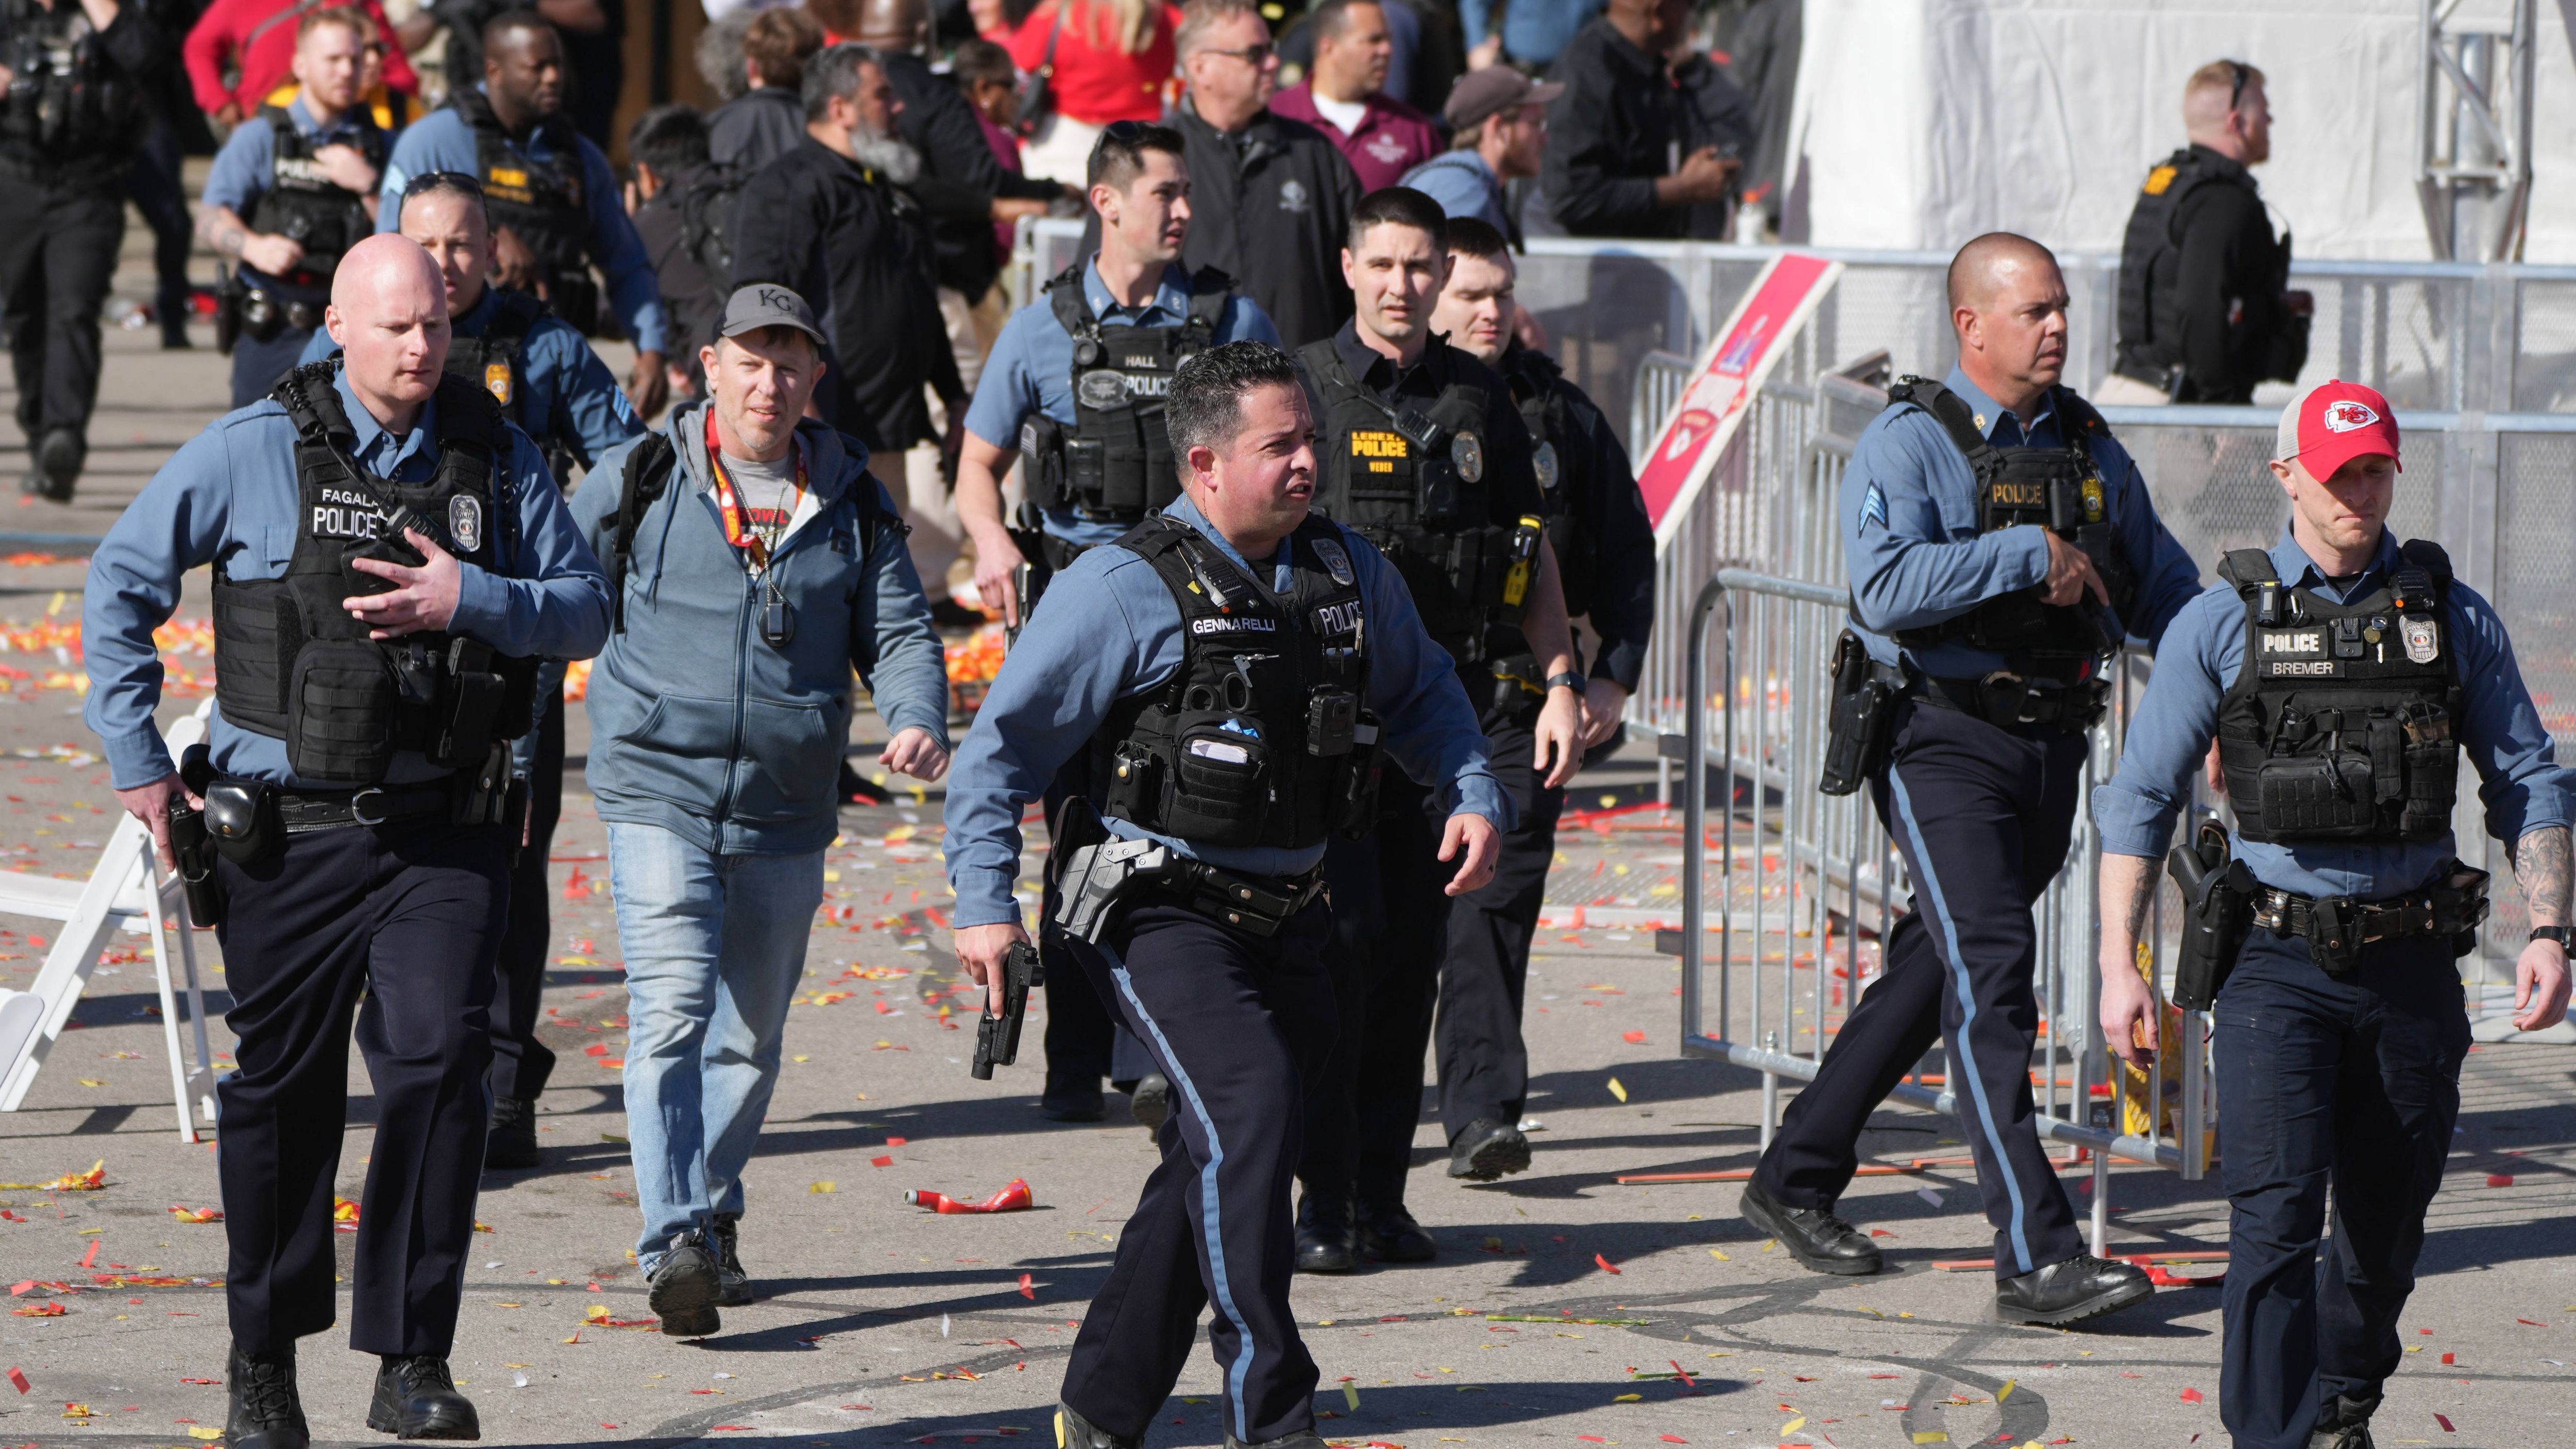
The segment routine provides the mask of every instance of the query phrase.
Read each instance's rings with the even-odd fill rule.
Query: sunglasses
[[[2252,79],[2252,70],[2246,64],[2229,59],[2226,63],[2230,68],[2232,80],[2230,111],[2239,109],[2246,88]]]
[[[1277,52],[1276,43],[1266,41],[1237,49],[1212,49],[1204,53],[1228,56],[1237,59],[1254,68],[1259,68],[1268,62]]]
[[[422,193],[434,190],[464,191],[479,197],[484,194],[479,178],[469,173],[453,171],[433,171],[419,174],[408,178],[401,194],[402,199],[407,200]]]

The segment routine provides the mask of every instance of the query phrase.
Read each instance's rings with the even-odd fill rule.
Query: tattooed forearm
[[[2576,863],[2571,863],[2571,831],[2565,826],[2534,829],[2517,840],[2512,855],[2516,878],[2532,926],[2562,926],[2570,923],[2571,876],[2576,876]]]
[[[2144,857],[2105,852],[2100,863],[2099,892],[2104,928],[2102,945],[2104,958],[2126,961],[2133,957],[2136,944],[2143,935],[2155,896],[2154,860]]]

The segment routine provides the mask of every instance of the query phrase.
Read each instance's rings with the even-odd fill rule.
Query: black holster
[[[173,792],[168,802],[167,817],[172,853],[183,890],[189,922],[199,929],[210,929],[220,924],[224,916],[225,897],[215,870],[217,855],[201,812],[189,806],[185,792]]]
[[[2255,881],[2244,863],[2230,859],[2226,833],[2213,823],[2204,823],[2193,842],[2175,846],[2167,857],[2167,871],[2182,894],[2185,910],[2178,945],[2172,1003],[2182,1010],[2208,1011],[2242,950],[2251,919]]]
[[[1847,629],[1837,639],[1830,665],[1834,692],[1829,719],[1829,737],[1818,790],[1831,797],[1853,794],[1882,762],[1893,732],[1894,717],[1902,698],[1902,674],[1872,661],[1858,635]]]

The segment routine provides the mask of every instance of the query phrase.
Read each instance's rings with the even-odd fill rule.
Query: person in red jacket
[[[1383,93],[1393,50],[1382,7],[1376,0],[1326,0],[1311,13],[1315,60],[1307,80],[1277,92],[1268,106],[1273,113],[1313,125],[1332,140],[1354,169],[1364,193],[1397,184],[1407,171],[1442,152],[1447,144],[1430,117]]]
[[[1028,174],[1078,187],[1087,184],[1088,157],[1101,129],[1118,120],[1161,121],[1175,67],[1178,10],[1160,0],[1042,0],[1023,19],[1007,45],[1021,71],[1047,76],[1046,110],[1019,118],[1031,137],[1022,158]]]
[[[320,0],[213,0],[185,38],[182,55],[198,107],[227,127],[256,112],[264,98],[289,77],[299,20]],[[420,33],[406,37],[397,33],[378,0],[344,0],[371,20],[384,47],[383,82],[390,91],[417,98],[419,82],[406,57],[406,46],[426,41],[432,24],[425,11],[406,26]],[[226,87],[225,71],[235,71],[234,83]]]

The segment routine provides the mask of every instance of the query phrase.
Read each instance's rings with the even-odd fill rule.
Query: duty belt
[[[376,825],[426,817],[452,817],[454,806],[453,782],[444,779],[413,786],[368,787],[350,791],[309,791],[279,790],[276,794],[280,824],[289,835],[353,825]]]
[[[253,285],[244,292],[243,317],[245,329],[255,333],[265,330],[272,338],[279,329],[270,325],[273,318],[287,329],[306,330],[320,327],[323,322],[323,308],[321,304],[283,299]]]
[[[1107,932],[1115,910],[1147,892],[1220,924],[1266,938],[1313,901],[1325,889],[1320,865],[1294,877],[1262,877],[1236,873],[1185,856],[1156,840],[1109,840],[1071,852],[1066,862],[1060,894],[1061,926],[1068,934],[1096,944]]]
[[[2251,921],[2281,937],[2307,940],[2316,964],[2333,974],[2346,974],[2357,966],[2360,948],[2366,944],[2431,936],[2457,937],[2475,932],[2487,915],[2486,873],[2455,866],[2455,878],[2467,882],[2461,886],[2433,886],[2388,900],[2364,902],[2345,897],[2313,898],[2270,887],[2255,893]]]
[[[2109,681],[2097,678],[2069,684],[2049,679],[2035,679],[2007,670],[1996,670],[1980,678],[1939,678],[1910,674],[1910,691],[1917,699],[1984,719],[1999,726],[2048,725],[2075,731],[2089,729],[2105,712]]]

